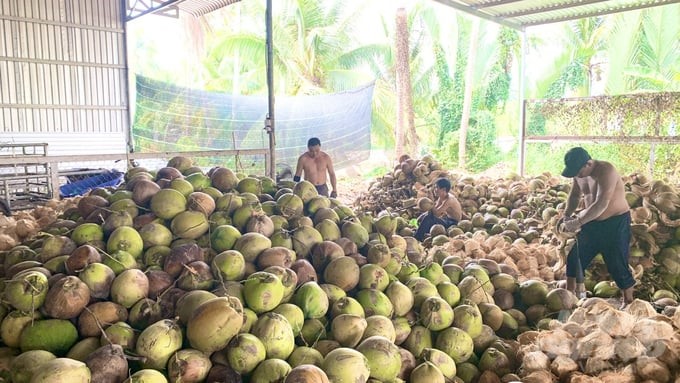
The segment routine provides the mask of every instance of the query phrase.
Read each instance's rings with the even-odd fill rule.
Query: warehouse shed
[[[130,75],[127,68],[126,47],[126,23],[151,13],[174,17],[183,11],[197,17],[238,1],[231,0],[0,0],[0,173],[21,177],[25,173],[38,173],[42,179],[50,179],[40,196],[52,195],[67,172],[75,168],[87,167],[88,162],[109,161],[124,169],[130,160],[138,159],[167,158],[178,153],[131,153],[130,136],[131,117],[130,112]],[[680,2],[676,0],[453,0],[435,0],[455,9],[520,30],[531,26]],[[275,146],[273,121],[263,122],[263,127],[271,129],[270,148],[252,149],[243,153],[257,156],[268,163],[266,173],[273,176],[272,150]],[[230,155],[235,150],[187,153],[195,156]],[[0,188],[5,190],[4,198],[9,198],[7,182]],[[268,0],[268,12],[271,17],[272,1]],[[273,99],[270,103],[270,112],[273,117]],[[270,17],[263,17],[263,22],[272,22]]]

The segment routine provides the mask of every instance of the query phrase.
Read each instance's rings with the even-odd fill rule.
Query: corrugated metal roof
[[[129,21],[150,13],[154,13],[158,15],[173,17],[177,17],[180,10],[186,12],[196,17],[201,16],[224,7],[240,1],[241,0],[125,0],[127,7],[127,15],[126,20]]]
[[[440,3],[476,16],[518,29],[524,29],[529,26],[539,25],[608,14],[669,4],[680,3],[680,0],[434,0]]]

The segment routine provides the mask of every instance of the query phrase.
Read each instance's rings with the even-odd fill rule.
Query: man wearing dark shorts
[[[319,194],[327,197],[329,196],[333,198],[337,197],[336,186],[336,176],[334,170],[332,161],[329,155],[321,150],[321,143],[318,138],[314,137],[309,139],[307,145],[308,151],[301,155],[298,159],[296,171],[293,180],[299,182],[304,172],[304,179],[314,184]],[[327,183],[327,173],[332,189],[329,194]]]
[[[431,210],[422,214],[418,219],[419,224],[414,237],[420,241],[424,240],[425,236],[435,224],[440,224],[447,228],[458,223],[462,216],[462,208],[456,197],[450,192],[451,184],[449,180],[445,178],[439,178],[434,182],[435,205]]]
[[[599,252],[602,256],[610,274],[623,294],[623,307],[632,302],[635,281],[628,265],[629,253],[629,244],[631,236],[629,207],[626,199],[623,181],[613,165],[607,162],[592,159],[585,149],[577,147],[569,150],[566,154],[564,160],[566,166],[562,173],[564,177],[573,178],[572,186],[564,213],[564,231],[578,232],[576,243],[569,253],[567,259],[567,289],[576,293],[584,291],[583,283],[584,271]],[[572,217],[583,196],[584,209]]]

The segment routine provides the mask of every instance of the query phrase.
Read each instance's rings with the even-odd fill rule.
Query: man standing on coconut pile
[[[623,308],[633,301],[633,288],[635,281],[629,268],[629,243],[631,238],[629,206],[625,198],[625,191],[621,177],[611,163],[592,159],[586,150],[580,147],[569,149],[564,158],[565,166],[561,176],[573,179],[564,214],[563,229],[569,232],[577,232],[576,243],[567,256],[567,290],[576,293],[586,292],[583,284],[584,272],[596,255],[601,253],[610,274],[623,294]],[[584,209],[574,216],[572,216],[581,201],[583,195]]]
[[[304,171],[304,179],[312,183],[316,188],[319,194],[328,197],[337,198],[336,177],[332,161],[329,155],[321,150],[321,143],[319,138],[314,137],[309,139],[307,145],[308,151],[301,155],[298,159],[296,171],[293,180],[299,182]],[[327,184],[327,172],[330,179],[332,189],[329,196],[329,190]]]
[[[435,224],[440,224],[447,228],[458,223],[462,217],[462,209],[461,205],[455,196],[450,192],[451,184],[449,180],[443,177],[437,179],[434,184],[435,203],[433,208],[429,211],[421,215],[418,219],[419,224],[414,237],[420,241],[424,240],[425,236]]]

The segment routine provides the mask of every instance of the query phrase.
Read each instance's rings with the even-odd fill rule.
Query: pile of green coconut
[[[2,300],[0,307],[0,377],[14,383],[145,382],[415,382],[510,382],[585,381],[626,366],[629,376],[641,381],[678,375],[677,327],[679,321],[670,310],[658,315],[650,304],[642,322],[654,324],[629,326],[617,332],[603,329],[610,338],[640,336],[634,357],[623,362],[614,351],[599,358],[598,368],[583,368],[593,356],[578,343],[595,329],[588,320],[607,310],[600,305],[578,305],[574,295],[539,276],[527,278],[517,266],[521,259],[530,265],[554,266],[553,259],[532,250],[531,241],[508,241],[507,234],[460,228],[447,232],[435,227],[427,244],[416,241],[406,219],[385,209],[376,215],[354,210],[334,199],[320,196],[309,181],[277,183],[268,177],[245,175],[220,166],[205,172],[184,157],[175,157],[162,169],[131,168],[126,174],[124,185],[116,189],[94,189],[43,230],[0,253]],[[655,323],[664,323],[663,334],[670,334],[663,355],[658,354],[659,344],[641,336],[662,328]],[[553,332],[569,340],[570,349],[546,341]],[[656,367],[651,373],[647,363],[633,363],[644,358]],[[572,313],[568,322],[561,327],[564,313]],[[574,362],[567,368],[565,358]]]

